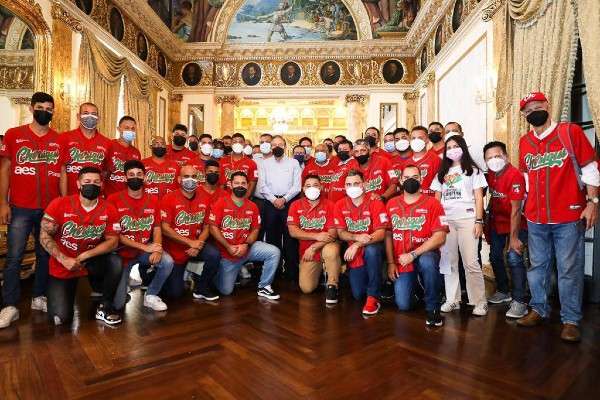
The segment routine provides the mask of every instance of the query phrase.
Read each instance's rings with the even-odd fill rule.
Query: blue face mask
[[[212,150],[212,157],[216,159],[220,159],[223,155],[224,153],[223,149],[220,149],[216,148]]]
[[[123,130],[122,135],[123,140],[129,143],[131,143],[135,140],[136,134],[134,131],[124,131]]]
[[[324,163],[327,159],[327,154],[324,152],[320,152],[320,151],[315,153],[315,158],[316,162],[320,163]]]
[[[384,145],[384,150],[387,152],[393,152],[396,150],[395,143],[395,142],[391,141],[393,142],[385,142]]]

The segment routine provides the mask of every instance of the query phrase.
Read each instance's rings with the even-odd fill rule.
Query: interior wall
[[[218,124],[217,111],[217,105],[215,102],[215,96],[211,93],[199,93],[189,94],[183,94],[183,99],[181,103],[180,116],[180,122],[187,125],[188,113],[188,106],[191,104],[202,104],[204,107],[204,132],[216,136],[220,136]],[[170,127],[167,127],[167,130],[170,134]]]
[[[371,126],[380,127],[380,105],[383,103],[390,103],[397,104],[398,109],[397,122],[397,127],[406,127],[406,122],[407,118],[406,111],[406,105],[402,92],[394,92],[390,93],[386,92],[371,92],[369,96],[368,104],[366,106],[366,125],[367,127]]]
[[[2,110],[1,114],[0,123],[0,134],[4,135],[6,131],[10,128],[20,125],[20,117],[19,106],[12,103],[11,99],[9,97],[2,95],[0,98],[0,110]]]

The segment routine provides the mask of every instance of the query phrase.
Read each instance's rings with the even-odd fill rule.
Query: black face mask
[[[357,156],[355,157],[359,164],[362,165],[368,162],[369,158],[369,155],[368,154]]]
[[[298,155],[294,155],[294,159],[296,159],[300,165],[303,165],[305,161],[304,156],[305,155],[300,154],[296,154]]]
[[[330,154],[331,153],[333,152],[333,145],[329,144],[326,144],[326,145]]]
[[[224,154],[227,155],[228,155],[232,153],[232,147],[230,146],[225,146],[224,149]]]
[[[530,113],[526,118],[529,124],[530,123],[532,126],[537,127],[542,126],[548,120],[549,116],[548,112],[544,110],[538,110]]]
[[[338,151],[337,154],[338,158],[342,161],[345,161],[349,159],[350,157],[350,155],[348,151]]]
[[[206,174],[206,180],[209,184],[214,185],[218,182],[219,178],[219,175],[220,174],[212,172],[214,173],[210,173]]]
[[[98,198],[100,194],[101,189],[99,185],[91,184],[85,184],[81,186],[80,192],[83,197],[89,200],[94,200]]]
[[[177,135],[173,137],[173,144],[175,144],[177,146],[184,146],[187,140],[186,137],[179,135]]]
[[[246,194],[247,192],[247,188],[239,186],[232,189],[232,190],[235,196],[239,198],[243,198]]]
[[[153,155],[159,158],[162,158],[166,153],[166,148],[164,147],[152,147],[152,151]]]
[[[48,125],[51,121],[53,116],[53,114],[47,111],[43,110],[34,110],[33,113],[33,117],[36,122],[41,125],[44,126]]]
[[[197,142],[190,142],[189,145],[189,149],[195,152],[196,151],[198,150],[198,146],[199,147]]]
[[[278,158],[283,156],[284,152],[284,149],[281,147],[274,147],[272,150],[273,155]]]
[[[128,178],[127,181],[127,185],[131,190],[136,191],[142,188],[144,181],[142,178]]]
[[[409,178],[404,181],[403,186],[404,191],[410,194],[415,194],[420,188],[420,182],[417,180],[413,178]]]
[[[434,131],[429,133],[429,138],[432,143],[437,143],[441,141],[442,139],[442,135],[440,132]]]
[[[367,136],[366,139],[369,144],[370,147],[373,148],[377,147],[376,138],[372,136]]]

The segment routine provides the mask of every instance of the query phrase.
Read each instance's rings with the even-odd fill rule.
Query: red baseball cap
[[[540,92],[532,92],[520,100],[520,110],[524,110],[522,109],[529,103],[535,101],[543,101],[547,102],[548,101],[544,93]]]

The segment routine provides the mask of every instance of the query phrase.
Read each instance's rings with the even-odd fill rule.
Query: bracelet
[[[476,219],[475,222],[475,224],[479,224],[483,225],[484,224],[484,220],[482,219]]]

